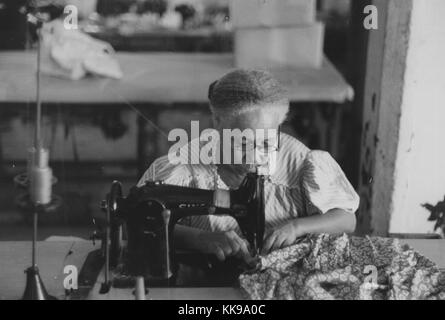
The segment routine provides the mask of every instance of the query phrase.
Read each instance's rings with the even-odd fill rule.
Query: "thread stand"
[[[25,270],[26,275],[26,284],[25,291],[23,295],[22,300],[58,300],[55,297],[48,294],[41,278],[39,272],[36,259],[37,253],[36,247],[37,241],[37,236],[38,214],[44,210],[44,207],[40,205],[36,205],[33,216],[33,229],[32,252],[32,266]]]
[[[26,285],[22,300],[57,300],[56,298],[48,294],[39,273],[37,265],[37,248],[38,214],[45,211],[45,205],[51,204],[52,196],[52,184],[53,180],[52,171],[48,165],[49,161],[49,154],[48,150],[44,149],[41,130],[42,116],[42,104],[40,92],[41,62],[41,31],[44,21],[38,15],[38,11],[33,14],[27,13],[28,22],[36,27],[37,35],[37,63],[36,86],[36,111],[35,126],[34,147],[29,150],[28,164],[29,190],[31,203],[33,204],[33,227],[32,250],[32,266],[25,270],[26,275]]]

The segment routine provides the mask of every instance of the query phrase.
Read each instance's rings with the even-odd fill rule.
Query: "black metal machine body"
[[[126,272],[133,276],[142,276],[149,281],[169,280],[176,274],[176,253],[173,234],[175,226],[179,220],[190,216],[207,215],[227,215],[233,217],[238,223],[243,235],[249,244],[252,256],[257,255],[261,249],[264,235],[265,223],[264,198],[264,183],[265,177],[253,173],[247,175],[238,190],[210,190],[198,189],[168,185],[161,182],[146,182],[144,186],[138,187],[133,187],[127,197],[123,197],[121,184],[117,181],[113,182],[111,190],[103,204],[103,208],[107,215],[106,232],[102,233],[102,247],[105,258],[105,285],[102,291],[106,292],[111,284],[110,271],[119,266],[125,265]],[[126,245],[123,239],[126,234]]]

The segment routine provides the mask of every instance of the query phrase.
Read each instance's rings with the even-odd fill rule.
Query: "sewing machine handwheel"
[[[116,215],[118,211],[118,200],[123,198],[122,197],[122,185],[121,183],[117,181],[113,181],[112,185],[111,186],[110,192],[107,197],[107,206],[111,215]]]

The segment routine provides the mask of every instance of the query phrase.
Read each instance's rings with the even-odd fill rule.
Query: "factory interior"
[[[171,130],[181,128],[191,135],[191,121],[199,121],[200,131],[213,126],[208,89],[210,84],[235,68],[256,68],[264,66],[287,88],[290,104],[289,113],[280,127],[281,131],[299,140],[310,149],[328,152],[339,165],[360,199],[353,235],[414,240],[413,246],[439,264],[445,264],[445,168],[445,151],[440,141],[445,135],[444,119],[445,115],[445,19],[445,1],[438,0],[285,0],[299,8],[296,12],[287,12],[272,0],[37,0],[40,17],[46,20],[41,29],[34,29],[27,14],[28,0],[0,0],[0,242],[14,244],[26,251],[32,239],[33,221],[32,198],[26,184],[30,150],[35,142],[36,122],[36,99],[41,99],[41,138],[52,172],[52,199],[47,209],[39,213],[37,241],[44,243],[71,241],[92,242],[97,221],[105,218],[104,203],[113,181],[120,181],[126,195],[156,159],[167,154],[174,143],[169,137]],[[42,245],[39,252],[45,271],[49,264],[63,265],[56,257],[41,258],[52,251],[61,258],[69,245],[54,248]],[[86,39],[104,50],[103,58],[89,59],[86,49],[75,46]],[[0,294],[0,299],[7,297],[4,291],[21,293],[24,284],[9,283]],[[49,291],[61,290],[49,275],[43,275]],[[0,280],[12,277],[13,270],[8,271],[0,266]],[[28,256],[17,258],[17,266],[26,268]],[[13,246],[6,246],[1,252],[12,255]]]

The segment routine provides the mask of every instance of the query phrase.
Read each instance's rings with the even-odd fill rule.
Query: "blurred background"
[[[445,52],[444,23],[439,17],[445,10],[442,0],[414,1],[288,0],[284,1],[234,0],[57,0],[50,1],[0,0],[0,240],[23,240],[29,238],[31,216],[27,209],[26,194],[13,179],[26,170],[27,150],[33,143],[34,111],[35,106],[36,34],[27,24],[26,15],[29,8],[37,9],[46,21],[65,21],[79,33],[112,45],[106,57],[90,60],[86,72],[75,63],[86,51],[61,40],[66,35],[50,29],[44,39],[44,67],[41,84],[44,111],[43,124],[45,143],[50,150],[50,164],[57,179],[53,191],[62,200],[53,210],[40,216],[40,238],[56,235],[68,235],[85,238],[90,237],[93,217],[101,215],[99,204],[106,194],[113,180],[121,180],[128,191],[155,158],[167,153],[171,143],[167,140],[168,132],[175,127],[190,130],[190,121],[199,120],[201,131],[211,125],[206,98],[208,85],[233,67],[263,67],[272,71],[291,91],[291,111],[283,127],[286,132],[295,136],[312,148],[329,151],[339,163],[362,198],[357,233],[364,234],[434,237],[441,232],[445,192],[444,159],[439,142],[445,133],[442,127],[444,95],[438,88],[445,80],[434,71],[444,67],[443,57],[435,58],[437,52]],[[378,30],[364,29],[364,8],[370,4],[378,7]],[[72,4],[77,10],[76,20],[65,7]]]

